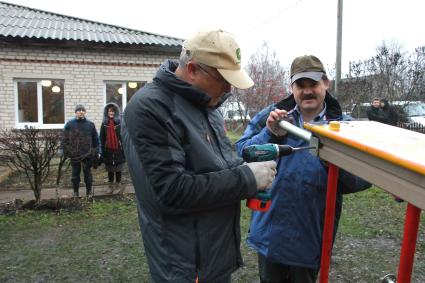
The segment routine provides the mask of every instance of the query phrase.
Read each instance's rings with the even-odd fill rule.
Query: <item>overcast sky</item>
[[[174,0],[122,0],[116,1],[94,0],[4,0],[7,2],[81,18],[184,39],[190,36],[200,29],[207,27],[221,28],[234,34],[242,49],[242,60],[246,63],[250,55],[260,46],[263,41],[267,41],[272,50],[276,51],[279,59],[284,66],[288,66],[294,57],[307,54],[313,54],[319,57],[328,68],[332,68],[336,60],[336,44],[337,0],[265,0],[261,1],[241,0],[215,0],[211,1],[193,0],[178,1]],[[342,73],[348,72],[348,62],[367,58],[375,54],[376,47],[384,41],[400,43],[405,51],[412,52],[416,47],[425,45],[425,0],[344,0],[343,7]]]

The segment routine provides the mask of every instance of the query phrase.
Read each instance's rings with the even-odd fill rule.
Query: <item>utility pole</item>
[[[343,6],[343,0],[338,0],[337,15],[337,36],[336,57],[336,67],[335,88],[334,93],[337,97],[338,93],[338,86],[341,79],[341,58],[342,38],[342,26]]]

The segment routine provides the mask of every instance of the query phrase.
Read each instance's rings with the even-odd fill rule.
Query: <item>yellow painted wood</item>
[[[339,128],[333,124],[332,126],[328,125],[323,125],[305,124],[304,127],[319,137],[323,136],[372,155],[397,165],[421,174],[425,175],[425,134],[423,134],[408,130],[372,121],[348,121],[346,122],[340,122]]]

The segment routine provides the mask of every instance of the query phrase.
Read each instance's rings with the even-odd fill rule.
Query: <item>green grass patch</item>
[[[366,238],[370,238],[378,236],[382,236],[396,238],[400,237],[400,232],[403,228],[404,219],[404,215],[406,208],[406,202],[398,203],[394,201],[392,195],[378,188],[374,188],[361,192],[344,196],[344,207],[340,223],[340,231],[346,235],[351,237]],[[375,220],[380,221],[377,224]]]
[[[243,132],[237,131],[228,130],[227,133],[227,135],[232,143],[233,144],[241,137],[242,133]]]
[[[11,215],[0,215],[0,267],[0,282],[149,282],[149,272],[138,223],[135,198],[120,200],[101,200],[84,206],[81,210],[53,212],[27,211]],[[333,259],[331,265],[330,282],[379,282],[379,278],[388,273],[396,273],[398,264],[406,203],[396,203],[391,195],[377,188],[373,188],[357,194],[345,195],[343,211],[333,253]],[[243,200],[241,218],[242,254],[246,265],[234,274],[232,282],[244,283],[249,282],[258,283],[257,254],[245,245],[251,214]],[[412,282],[425,282],[425,222],[422,217],[418,238],[413,276]]]

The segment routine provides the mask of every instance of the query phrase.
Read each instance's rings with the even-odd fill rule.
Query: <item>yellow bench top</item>
[[[323,136],[372,155],[421,174],[425,175],[425,134],[420,133],[372,121],[341,121],[334,129],[332,129],[334,125],[324,125],[304,124],[304,127],[319,137]]]

